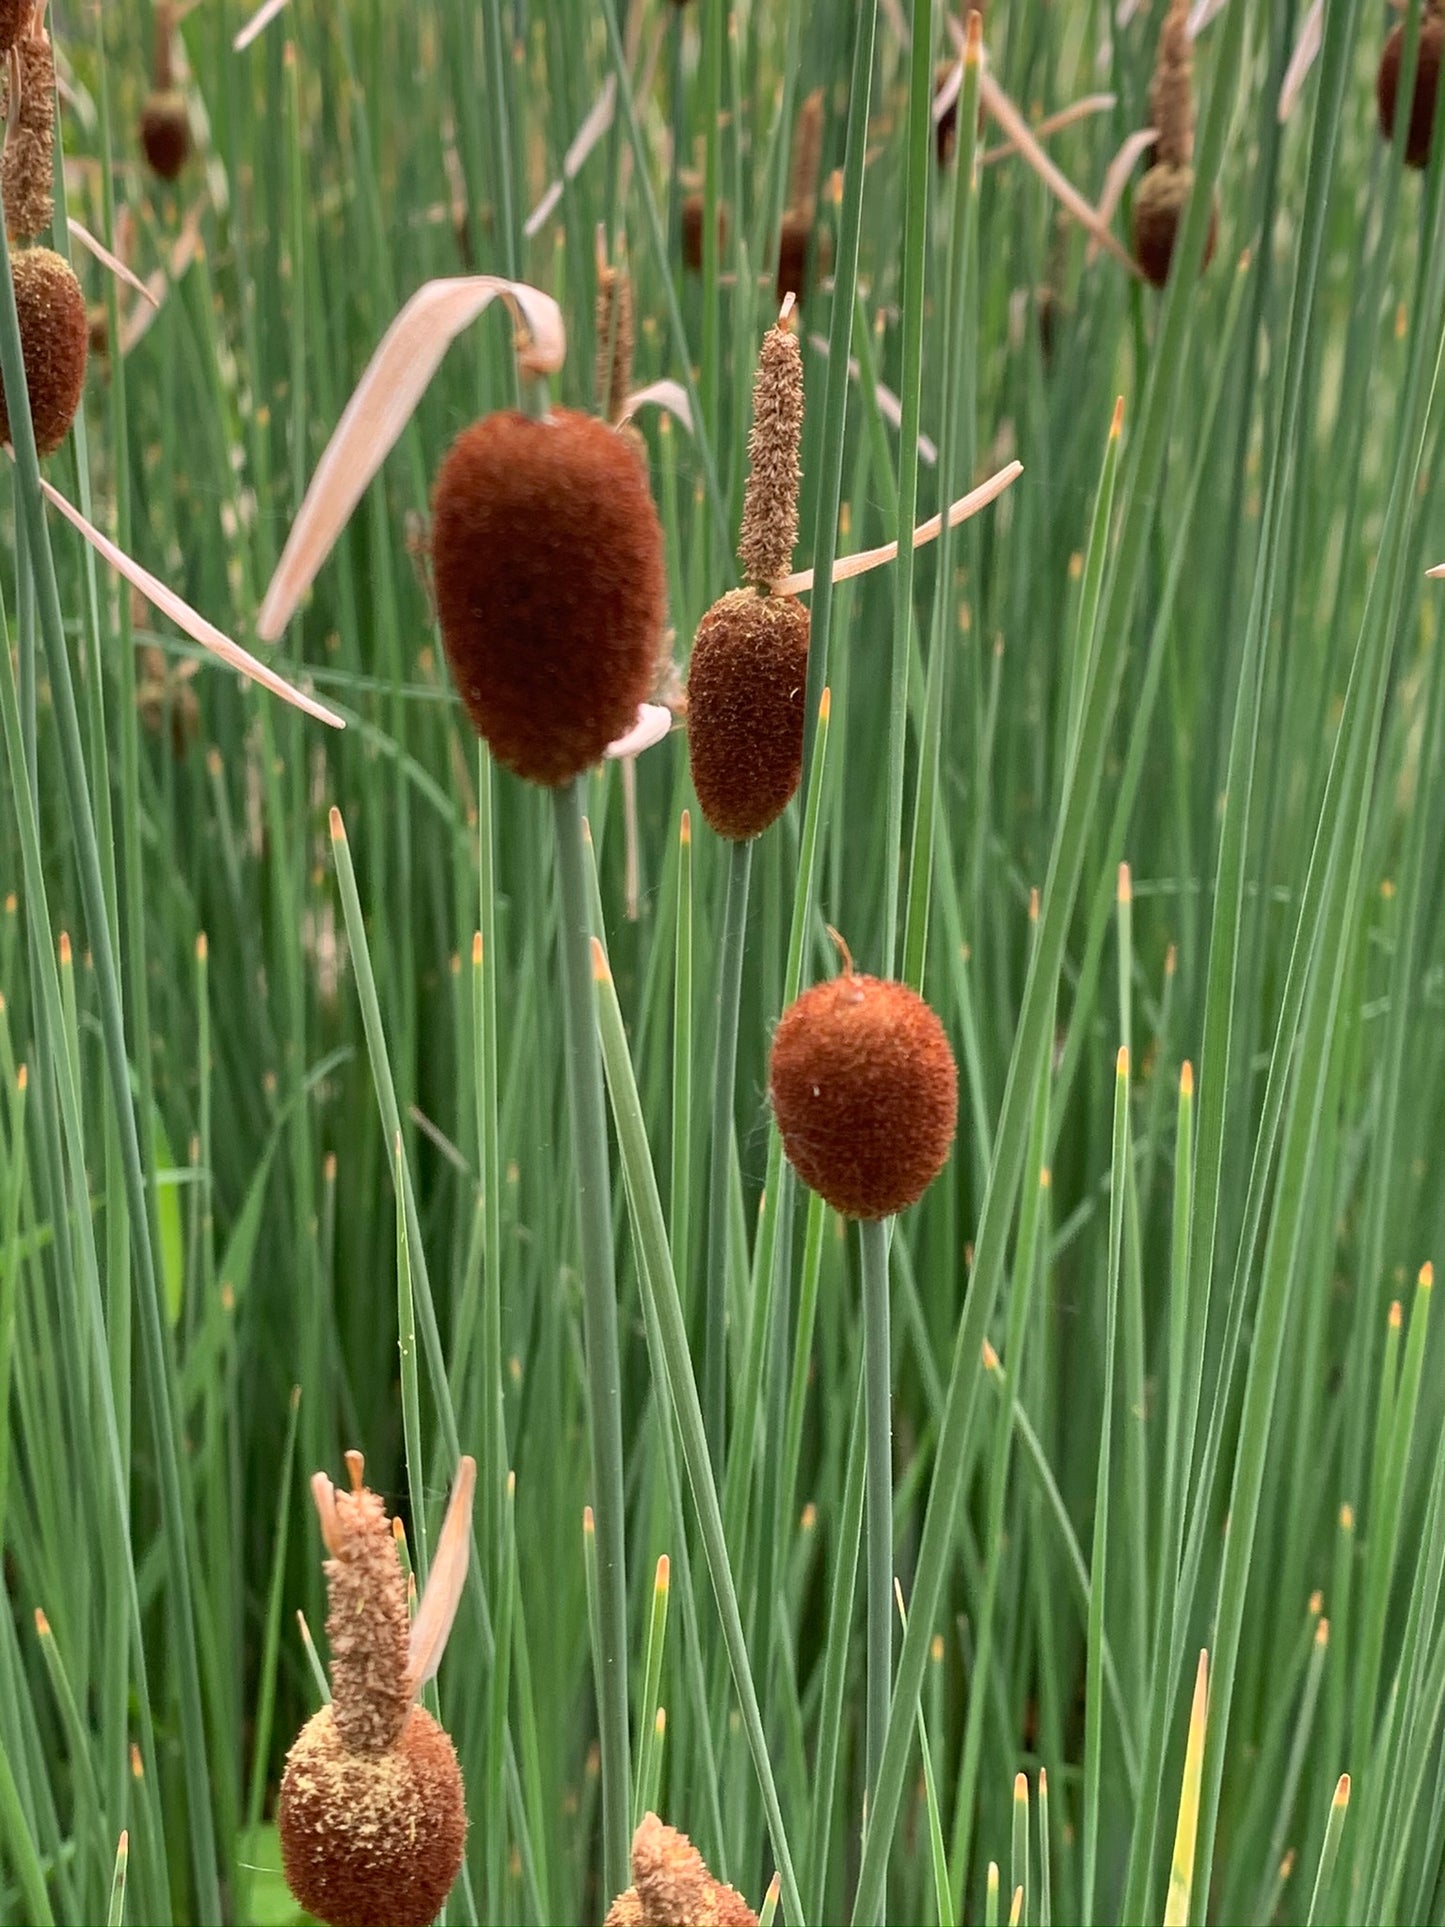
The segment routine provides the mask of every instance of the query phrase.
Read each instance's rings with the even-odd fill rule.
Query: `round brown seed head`
[[[177,179],[189,155],[191,147],[190,123],[184,97],[180,92],[172,90],[151,94],[143,108],[139,127],[140,142],[148,164],[158,177],[168,182]]]
[[[424,1927],[435,1919],[460,1869],[467,1827],[463,1782],[452,1741],[427,1711],[413,1706],[395,1747],[374,1759],[362,1758],[344,1746],[329,1706],[310,1719],[289,1752],[276,1809],[286,1883],[300,1906],[330,1927]]]
[[[683,199],[681,210],[681,232],[683,264],[692,273],[702,273],[703,263],[705,203],[702,192],[691,192]],[[718,200],[716,213],[717,248],[720,258],[725,249],[728,225],[727,207],[724,202]]]
[[[85,378],[89,333],[86,305],[79,283],[69,264],[48,248],[20,249],[10,257],[36,447],[42,456],[53,452],[65,439],[79,406]],[[10,418],[0,382],[0,439],[11,440]]]
[[[1134,257],[1148,280],[1158,289],[1167,283],[1177,236],[1195,179],[1191,168],[1160,163],[1147,171],[1135,195],[1133,214]],[[1216,201],[1211,206],[1209,227],[1202,264],[1206,268],[1213,256],[1217,240],[1218,210]]]
[[[503,766],[538,784],[559,787],[599,760],[608,745],[630,728],[654,684],[667,606],[661,530],[644,473],[632,448],[605,424],[574,411],[558,409],[542,422],[511,412],[493,414],[462,433],[443,461],[433,492],[433,574],[441,632],[454,680],[474,725]]]
[[[1445,22],[1432,6],[1420,22],[1417,64],[1404,156],[1407,165],[1421,170],[1428,164],[1442,55],[1445,44]],[[1398,92],[1404,45],[1404,24],[1395,26],[1384,44],[1377,74],[1377,102],[1381,131],[1387,142],[1393,138]]]
[[[953,1054],[939,1020],[926,1003],[907,986],[850,972],[809,989],[784,1013],[774,1037],[770,1073],[772,1103],[788,1158],[805,1182],[846,1218],[877,1219],[902,1211],[919,1199],[945,1163],[957,1123],[957,1074]]]
[[[782,813],[798,788],[802,765],[809,628],[808,610],[795,598],[742,589],[723,596],[704,616],[694,643],[688,678],[688,744],[693,782],[703,814],[716,833],[735,842],[760,836]]]

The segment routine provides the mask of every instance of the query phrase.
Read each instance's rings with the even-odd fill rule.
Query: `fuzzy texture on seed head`
[[[8,98],[14,75],[7,90],[7,118],[0,167],[0,192],[3,196],[7,235],[12,239],[31,239],[47,231],[53,222],[53,165],[55,77],[53,47],[42,25],[18,42],[13,54],[19,68],[18,100]]]
[[[462,433],[445,458],[434,487],[432,557],[440,626],[453,677],[475,727],[504,766],[538,784],[559,787],[598,761],[609,744],[631,727],[655,680],[667,602],[661,529],[644,474],[633,449],[603,422],[560,408],[540,423],[513,411],[493,414]]]
[[[774,1037],[770,1073],[771,1098],[787,1156],[802,1179],[845,1217],[876,1220],[900,1212],[918,1200],[945,1164],[954,1135],[957,1112],[957,1073],[953,1055],[939,1019],[908,986],[850,972],[806,990],[782,1017]]]
[[[1190,167],[1157,164],[1146,173],[1135,195],[1133,210],[1134,257],[1151,285],[1161,289],[1168,280],[1176,239],[1195,180]],[[1209,229],[1201,268],[1207,267],[1214,254],[1217,240],[1218,213],[1216,201],[1211,205]]]
[[[799,457],[803,419],[804,387],[801,353],[797,337],[790,328],[778,324],[768,330],[762,342],[753,390],[753,416],[749,439],[749,465],[738,554],[746,576],[764,589],[789,574],[798,532]]]
[[[332,1711],[340,1741],[353,1753],[374,1758],[391,1748],[408,1720],[413,1696],[408,1674],[409,1620],[405,1582],[392,1529],[381,1497],[363,1486],[351,1491],[336,1490],[334,1498],[336,1525],[334,1550],[325,1563],[329,1609],[326,1624],[331,1654]]]
[[[764,596],[746,588],[723,596],[704,616],[694,643],[688,677],[688,741],[693,784],[704,815],[715,833],[736,842],[760,835],[782,814],[799,785],[802,764],[809,629],[808,609],[793,596]]]
[[[1159,131],[1153,152],[1154,163],[1188,168],[1193,159],[1194,119],[1192,79],[1192,44],[1188,30],[1189,0],[1171,0],[1160,31],[1155,67],[1148,95],[1149,123]]]
[[[299,1905],[330,1927],[424,1927],[435,1919],[460,1869],[466,1834],[464,1790],[456,1755],[449,1737],[425,1709],[414,1706],[394,1748],[374,1759],[363,1758],[345,1747],[330,1707],[323,1707],[302,1730],[288,1755],[276,1810],[285,1879]]]
[[[141,146],[151,170],[161,179],[170,182],[178,177],[190,153],[191,141],[190,123],[184,96],[177,90],[152,93],[143,107],[139,128]]]
[[[757,1917],[737,1890],[715,1879],[686,1835],[663,1823],[654,1812],[645,1814],[635,1833],[630,1854],[634,1885],[617,1897],[608,1913],[603,1927],[757,1927]]]
[[[1432,4],[1420,21],[1417,65],[1404,153],[1406,165],[1423,170],[1429,159],[1442,55],[1445,50],[1445,21]],[[1404,24],[1395,26],[1384,44],[1377,74],[1377,102],[1381,131],[1387,142],[1393,138],[1404,45]]]
[[[595,380],[598,409],[605,421],[615,424],[621,419],[631,387],[634,344],[633,300],[630,279],[624,270],[604,265],[599,271],[596,307],[596,357]]]
[[[70,265],[48,248],[28,248],[13,253],[11,261],[20,334],[37,449],[42,456],[52,453],[66,438],[79,406],[84,384],[89,338],[89,324],[83,292]],[[11,441],[11,426],[3,388],[0,382],[0,440]]]

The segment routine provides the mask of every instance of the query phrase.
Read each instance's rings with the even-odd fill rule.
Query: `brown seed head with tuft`
[[[1134,257],[1150,283],[1160,289],[1168,280],[1176,239],[1195,180],[1191,167],[1161,164],[1152,167],[1145,175],[1135,195],[1133,210]],[[1212,205],[1202,267],[1208,267],[1217,243],[1218,212],[1217,199]]]
[[[694,644],[688,675],[688,742],[693,784],[704,815],[715,833],[734,841],[746,841],[763,833],[784,811],[799,785],[802,764],[809,629],[807,608],[795,598],[742,589],[723,596],[703,617]]]
[[[359,1756],[344,1744],[331,1706],[322,1709],[307,1723],[288,1754],[276,1811],[286,1883],[301,1906],[329,1927],[424,1927],[435,1919],[460,1869],[466,1834],[464,1790],[456,1755],[449,1737],[424,1708],[412,1706],[394,1747],[374,1759]]]
[[[29,398],[37,448],[42,456],[52,453],[64,441],[80,405],[87,361],[89,326],[85,301],[78,281],[69,264],[49,249],[31,247],[12,254],[11,263]],[[0,440],[11,441],[11,425],[0,383]]]
[[[0,160],[0,192],[3,196],[7,234],[13,239],[32,239],[49,229],[53,220],[53,167],[55,76],[53,48],[42,23],[34,21],[30,32],[16,44],[9,58],[4,145]]]
[[[681,208],[681,236],[683,264],[690,273],[701,273],[703,266],[705,202],[702,192],[693,191],[684,198]],[[728,227],[727,204],[719,200],[716,209],[717,250],[720,258],[725,249]]]
[[[341,1742],[353,1752],[374,1758],[394,1745],[410,1711],[413,1695],[408,1673],[409,1620],[405,1582],[391,1525],[381,1498],[362,1484],[360,1456],[351,1454],[353,1490],[334,1492],[334,1526],[327,1536],[331,1554],[325,1563],[329,1608],[326,1627],[331,1649],[332,1710]]]
[[[596,307],[596,395],[599,412],[608,423],[615,424],[621,420],[631,388],[634,341],[633,297],[630,280],[625,270],[604,265],[599,268]]]
[[[172,182],[178,177],[191,151],[191,133],[189,117],[184,97],[178,90],[153,93],[146,101],[141,114],[139,133],[142,150],[151,169],[162,180]]]
[[[452,675],[473,723],[503,766],[540,785],[561,786],[599,760],[610,743],[630,728],[655,682],[666,604],[661,528],[636,452],[603,422],[562,408],[540,422],[512,412],[495,413],[463,432],[444,459],[434,487],[432,557],[439,621]]]
[[[1153,152],[1153,163],[1188,168],[1193,158],[1194,116],[1192,76],[1192,44],[1188,30],[1189,0],[1171,0],[1161,27],[1155,67],[1148,94],[1149,124],[1159,131]]]
[[[763,338],[753,390],[753,417],[749,440],[749,467],[738,553],[748,579],[764,589],[789,574],[798,532],[799,455],[803,420],[804,387],[801,353],[795,332],[781,323],[769,329]]]
[[[808,990],[783,1014],[774,1037],[770,1070],[772,1103],[788,1158],[805,1182],[846,1218],[877,1219],[898,1213],[918,1200],[944,1166],[953,1139],[957,1113],[957,1073],[953,1055],[939,1019],[918,995],[906,986],[849,971]]]
[[[606,1917],[605,1927],[757,1927],[757,1916],[735,1889],[714,1879],[688,1837],[662,1822],[655,1813],[646,1813],[633,1836],[631,1859],[633,1886],[617,1897]]]
[[[1406,165],[1423,170],[1429,159],[1442,55],[1445,50],[1445,22],[1436,5],[1430,3],[1420,22],[1416,73],[1404,154]],[[1377,74],[1377,102],[1381,131],[1387,142],[1393,138],[1400,76],[1404,49],[1404,24],[1396,25],[1385,41]]]

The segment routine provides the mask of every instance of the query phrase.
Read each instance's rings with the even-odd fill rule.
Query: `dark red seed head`
[[[37,449],[42,456],[50,454],[65,440],[79,407],[84,384],[90,329],[84,296],[72,268],[58,255],[47,248],[27,248],[13,253],[11,262],[24,363]],[[11,423],[0,384],[0,439],[11,440]]]
[[[787,1156],[803,1181],[847,1218],[876,1219],[898,1213],[916,1202],[944,1166],[955,1133],[958,1072],[943,1026],[928,1005],[906,985],[850,972],[808,990],[784,1013],[774,1037],[770,1073],[771,1099]]]
[[[1177,237],[1194,183],[1193,169],[1161,162],[1148,170],[1136,191],[1133,210],[1134,257],[1147,278],[1156,289],[1164,287],[1168,279]],[[1208,267],[1217,243],[1218,211],[1216,202],[1211,204],[1210,223],[1201,267]]]
[[[704,616],[695,640],[688,676],[688,740],[693,783],[703,814],[716,833],[735,842],[759,836],[781,815],[797,789],[801,777],[809,628],[808,610],[795,598],[742,589],[723,596]]]
[[[643,469],[633,448],[604,422],[559,408],[541,422],[511,411],[493,414],[461,433],[442,462],[433,493],[432,561],[440,628],[454,681],[475,727],[503,766],[538,784],[559,787],[598,761],[609,744],[630,729],[655,680],[667,604],[661,530]]]
[[[1442,52],[1445,47],[1445,20],[1431,7],[1420,21],[1417,66],[1404,154],[1406,165],[1423,170],[1429,159]],[[1387,142],[1393,138],[1400,74],[1404,48],[1404,24],[1394,27],[1384,44],[1377,74],[1377,102],[1381,131]]]
[[[172,90],[152,94],[143,107],[140,123],[140,142],[148,164],[158,177],[168,182],[178,177],[190,153],[191,143],[190,123],[184,97],[180,92]]]

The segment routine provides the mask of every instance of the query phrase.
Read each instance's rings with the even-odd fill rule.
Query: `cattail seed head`
[[[684,198],[681,208],[681,236],[683,264],[690,273],[701,273],[703,267],[705,200],[701,192],[693,191]],[[720,258],[725,249],[728,229],[727,204],[719,200],[716,205],[717,252]]]
[[[879,1220],[915,1204],[942,1168],[953,1140],[957,1114],[957,1073],[953,1054],[937,1015],[906,985],[854,973],[851,969],[806,991],[783,1014],[774,1037],[769,1071],[772,1102],[787,1156],[802,1179],[845,1217]]]
[[[356,1754],[343,1742],[332,1707],[324,1707],[309,1720],[288,1754],[276,1813],[285,1878],[295,1898],[306,1911],[332,1927],[420,1927],[434,1921],[460,1869],[467,1827],[462,1778],[451,1740],[426,1709],[412,1705],[394,1746],[374,1758]]]
[[[412,1687],[407,1675],[409,1623],[405,1580],[383,1499],[359,1483],[359,1468],[353,1468],[354,1490],[334,1492],[336,1528],[332,1553],[325,1563],[329,1608],[326,1627],[331,1649],[332,1710],[339,1740],[350,1752],[374,1758],[394,1745],[412,1707]]]
[[[616,1898],[608,1913],[603,1927],[670,1927],[674,1923],[689,1923],[691,1927],[757,1927],[757,1917],[737,1890],[715,1879],[686,1835],[663,1823],[654,1812],[645,1814],[634,1835],[631,1853],[632,1886]]]
[[[693,783],[703,815],[716,833],[735,842],[760,836],[782,813],[798,788],[802,766],[809,629],[808,609],[793,596],[761,595],[747,588],[724,595],[703,617],[694,644],[688,675],[688,745]]]
[[[1162,288],[1168,280],[1176,239],[1195,180],[1192,167],[1159,163],[1144,175],[1135,196],[1133,210],[1134,257],[1147,278],[1155,288]],[[1211,204],[1210,224],[1201,267],[1207,267],[1214,254],[1217,241],[1218,214],[1217,201]]]
[[[559,408],[541,422],[511,411],[493,414],[461,433],[441,464],[433,494],[432,561],[439,622],[452,675],[474,726],[503,766],[541,785],[559,787],[599,760],[609,744],[629,729],[655,681],[666,606],[662,534],[647,482],[634,450],[602,421]]]
[[[813,215],[811,210],[790,209],[782,217],[775,291],[779,305],[790,295],[800,308],[803,304],[808,278],[808,262],[813,230]]]
[[[189,117],[184,96],[175,89],[151,94],[141,112],[139,132],[141,146],[150,169],[162,180],[172,182],[178,177],[191,151],[191,133]]]
[[[89,334],[86,305],[78,280],[68,263],[48,248],[19,249],[11,258],[20,334],[37,449],[42,456],[52,453],[66,438],[79,406],[84,384]],[[11,440],[10,416],[0,382],[0,439]]]
[[[1417,63],[1404,155],[1406,165],[1423,170],[1429,159],[1442,55],[1445,46],[1445,21],[1434,4],[1429,4],[1420,21]],[[1396,25],[1384,43],[1377,75],[1377,102],[1380,128],[1387,142],[1393,138],[1404,45],[1404,25]]]
[[[821,157],[824,99],[823,89],[819,87],[806,96],[800,104],[795,118],[787,206],[811,216],[815,204]]]
[[[1194,128],[1192,43],[1187,26],[1191,0],[1171,0],[1162,25],[1148,99],[1149,124],[1158,130],[1151,163],[1185,168],[1192,164]]]
[[[7,233],[11,239],[31,239],[50,229],[54,213],[53,196],[55,76],[53,48],[43,25],[35,21],[30,32],[17,42],[10,55],[3,150],[0,154],[0,193],[3,197]]]
[[[596,394],[599,411],[605,421],[614,425],[621,420],[631,388],[634,345],[633,299],[630,279],[624,269],[603,265],[599,268],[596,307]]]
[[[803,416],[804,388],[801,353],[796,334],[781,323],[769,329],[763,338],[753,390],[753,417],[749,440],[749,467],[738,553],[747,577],[763,589],[789,574],[798,532],[799,457]]]

